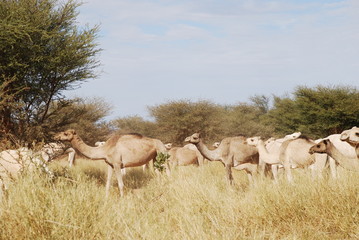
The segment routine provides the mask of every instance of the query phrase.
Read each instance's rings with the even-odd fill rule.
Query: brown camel
[[[167,152],[167,151],[163,143],[159,140],[151,138],[145,137],[139,134],[133,134],[115,135],[108,139],[104,145],[96,147],[88,146],[72,128],[63,132],[57,133],[54,139],[64,141],[69,141],[73,147],[85,156],[93,160],[104,160],[108,165],[108,172],[106,186],[106,198],[109,194],[109,188],[110,188],[113,171],[115,171],[121,196],[124,194],[123,189],[124,187],[121,170],[123,168],[141,166],[156,158],[158,152]],[[165,166],[167,174],[170,174],[168,163],[166,162]]]
[[[195,145],[198,149],[201,154],[206,158],[211,161],[219,161],[223,163],[226,169],[226,175],[229,182],[231,184],[233,183],[232,168],[233,167],[238,170],[246,170],[248,176],[251,182],[252,177],[257,171],[257,166],[259,162],[259,155],[257,150],[255,147],[247,145],[245,142],[246,138],[242,136],[234,137],[228,137],[223,139],[218,147],[214,150],[209,150],[207,146],[203,142],[201,138],[199,133],[194,133],[194,134],[186,138],[184,142],[189,142]]]
[[[347,142],[352,146],[355,148],[356,154],[359,159],[359,128],[355,126],[355,127],[352,128],[348,130],[343,131],[341,134],[340,139]]]
[[[171,166],[171,167],[180,166],[195,165],[199,166],[203,165],[204,159],[202,155],[198,150],[193,144],[186,144],[185,146],[181,147],[174,147],[169,150],[170,157],[168,160]]]
[[[346,169],[354,171],[359,171],[359,159],[355,157],[356,158],[350,158],[345,155],[340,151],[335,146],[330,140],[331,139],[325,139],[314,145],[309,149],[309,153],[311,154],[316,153],[326,153],[336,161],[337,161],[339,165]]]

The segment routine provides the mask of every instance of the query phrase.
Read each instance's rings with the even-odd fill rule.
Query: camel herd
[[[54,138],[57,142],[46,144],[38,153],[26,148],[15,150],[7,150],[0,153],[0,191],[6,188],[8,182],[19,174],[27,165],[29,170],[35,166],[42,166],[45,172],[52,175],[46,164],[57,156],[65,153],[69,155],[69,165],[72,166],[76,150],[91,160],[104,160],[108,166],[106,186],[106,196],[108,196],[113,172],[115,172],[121,197],[124,195],[123,170],[128,167],[145,166],[160,153],[169,153],[169,159],[163,164],[168,176],[171,168],[193,164],[200,166],[206,161],[219,161],[224,165],[228,183],[233,184],[232,168],[246,172],[251,183],[254,175],[263,174],[267,166],[271,167],[274,181],[278,182],[278,169],[283,167],[288,181],[293,181],[291,169],[296,168],[310,168],[314,174],[320,176],[328,161],[332,177],[337,178],[336,169],[337,165],[352,171],[359,171],[359,127],[354,127],[339,134],[331,135],[323,139],[313,140],[303,136],[298,132],[288,135],[280,139],[271,138],[265,141],[259,136],[248,138],[242,136],[228,137],[214,144],[210,150],[197,132],[185,139],[186,145],[182,147],[174,147],[170,144],[165,144],[157,139],[150,138],[137,134],[114,135],[105,142],[98,142],[95,147],[87,145],[76,132],[72,129],[56,134]],[[66,150],[62,141],[69,141],[73,147]]]

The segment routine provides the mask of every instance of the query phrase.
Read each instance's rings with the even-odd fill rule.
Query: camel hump
[[[138,138],[142,138],[145,137],[141,134],[137,133],[125,133],[127,134],[123,134],[126,135],[133,136]]]
[[[312,139],[305,135],[301,135],[297,137],[299,138],[297,139],[304,139],[302,140],[312,141]],[[293,140],[295,140],[294,138]]]

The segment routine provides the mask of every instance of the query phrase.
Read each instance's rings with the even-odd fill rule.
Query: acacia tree
[[[157,129],[158,128],[156,123],[149,121],[146,120],[139,116],[135,115],[136,116],[132,116],[121,118],[116,119],[112,121],[111,120],[111,124],[116,131],[116,132],[120,134],[133,133],[138,133],[144,135],[148,137],[158,138]]]
[[[13,80],[4,87],[0,102],[6,98],[6,102],[0,109],[1,130],[6,133],[10,133],[22,138],[32,137],[23,135],[25,129],[35,126],[40,126],[48,119],[50,105],[52,101],[63,97],[61,93],[65,90],[69,90],[78,87],[80,83],[97,75],[95,71],[99,64],[96,57],[100,50],[96,41],[99,26],[91,27],[76,26],[77,9],[80,4],[72,0],[66,2],[54,0],[1,0],[0,6],[0,86],[9,79]],[[9,101],[17,104],[15,108]],[[13,96],[9,99],[5,96]]]
[[[208,101],[203,101],[193,102],[186,100],[181,100],[177,101],[171,101],[167,103],[156,106],[150,107],[149,108],[150,115],[155,118],[155,121],[158,127],[158,134],[160,139],[167,142],[172,142],[176,144],[183,144],[184,139],[195,132],[200,132],[204,138],[208,141],[221,139],[219,134],[222,134],[223,120],[222,122],[223,111],[222,107]]]

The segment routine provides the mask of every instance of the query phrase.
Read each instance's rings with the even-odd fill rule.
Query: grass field
[[[167,239],[322,239],[359,239],[359,173],[340,172],[340,177],[337,181],[326,177],[322,180],[314,180],[304,171],[296,171],[295,176],[295,183],[291,185],[282,180],[280,184],[274,184],[271,179],[258,179],[254,185],[249,186],[246,175],[242,172],[234,171],[235,187],[228,186],[225,177],[225,170],[221,164],[211,162],[202,167],[178,167],[169,178],[165,174],[158,176],[150,171],[144,173],[141,168],[131,169],[125,177],[125,196],[121,199],[115,179],[108,199],[104,199],[105,193],[106,168],[105,163],[79,160],[75,168],[69,169],[62,164],[54,163],[50,166],[58,177],[53,181],[40,174],[25,175],[10,186],[5,199],[0,205],[0,239]]]

